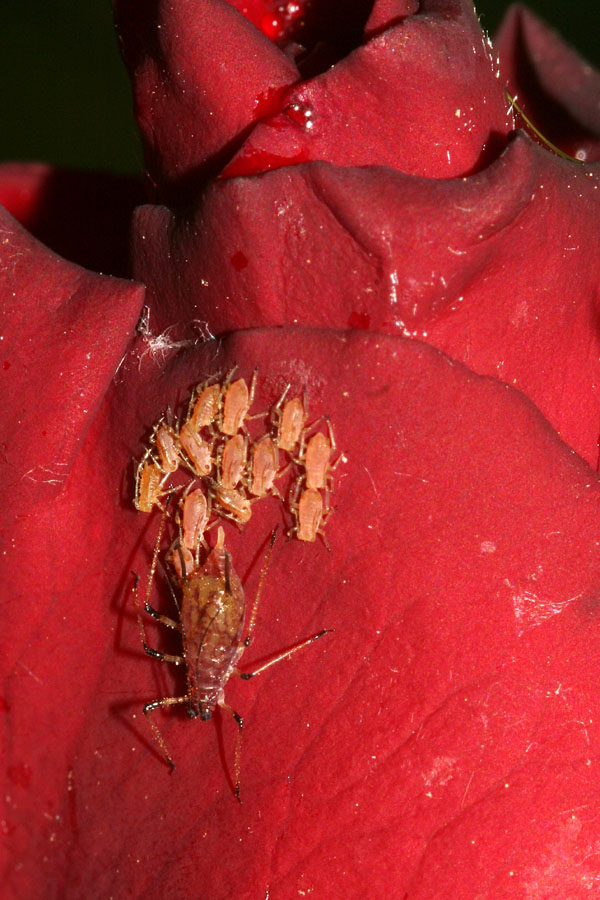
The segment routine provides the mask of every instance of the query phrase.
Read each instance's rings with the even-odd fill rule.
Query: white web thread
[[[138,355],[138,369],[141,369],[142,362],[147,356],[158,365],[163,365],[168,357],[172,354],[192,347],[199,343],[204,343],[215,339],[206,321],[198,319],[191,320],[188,327],[194,332],[195,337],[176,340],[171,335],[178,325],[174,324],[168,327],[158,335],[153,334],[150,327],[150,309],[146,304],[142,309],[139,320],[136,326],[136,333],[140,336],[145,346],[141,354],[138,348],[128,352]],[[129,354],[124,354],[119,363],[115,372],[115,379]]]

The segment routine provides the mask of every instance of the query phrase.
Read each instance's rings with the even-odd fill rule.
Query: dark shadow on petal
[[[600,158],[599,136],[588,129],[570,113],[561,102],[551,95],[543,85],[538,75],[538,68],[531,56],[531,50],[524,31],[523,21],[519,18],[515,43],[515,74],[517,84],[527,86],[522,101],[518,100],[524,112],[547,139],[569,155],[588,162],[593,162]],[[527,127],[523,125],[535,142],[542,143]]]

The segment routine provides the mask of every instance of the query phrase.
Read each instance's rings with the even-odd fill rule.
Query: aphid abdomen
[[[183,627],[185,654],[192,691],[202,708],[214,708],[219,692],[223,687],[237,658],[244,622],[244,608],[243,591],[240,597],[227,592],[222,578],[201,575],[192,577],[184,587],[181,620]]]
[[[331,453],[331,444],[325,435],[319,432],[309,439],[306,450],[305,459],[306,479],[307,487],[311,489],[317,489],[326,487],[327,481],[327,475]]]
[[[310,542],[315,541],[318,533],[323,512],[323,505],[322,498],[319,492],[312,488],[308,488],[302,492],[298,505],[297,520],[297,536],[299,540]]]
[[[211,486],[215,498],[223,511],[223,514],[231,518],[240,525],[246,524],[249,520],[251,516],[251,501],[245,497],[237,489],[229,489],[213,483]]]
[[[303,401],[298,397],[296,397],[286,403],[283,409],[280,422],[279,429],[278,445],[280,449],[292,453],[301,435],[306,419],[306,413]]]
[[[235,489],[241,478],[244,472],[246,464],[247,446],[247,440],[240,434],[236,434],[228,439],[225,443],[221,463],[221,477],[220,482],[222,487],[226,489]]]
[[[273,483],[279,467],[278,450],[269,436],[265,435],[252,446],[252,474],[250,484],[250,491],[253,495],[261,497],[266,495],[273,487]]]
[[[244,593],[239,577],[233,568],[230,557],[224,547],[223,532],[220,528],[216,546],[210,554],[200,572],[183,582],[181,615],[182,633],[191,694],[200,707],[201,714],[213,709],[228,677],[240,654],[240,643],[244,625],[245,609]]]
[[[184,499],[182,513],[182,537],[183,545],[191,551],[195,551],[202,540],[209,516],[209,511],[206,498],[201,489],[198,488],[188,494]]]

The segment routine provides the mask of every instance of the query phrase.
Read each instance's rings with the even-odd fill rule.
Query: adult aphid
[[[164,616],[149,604],[166,514],[166,510],[162,517],[151,565],[144,606],[147,613],[162,624],[179,632],[182,642],[182,655],[164,654],[150,647],[147,643],[138,590],[139,576],[135,576],[134,591],[141,641],[147,654],[160,660],[186,666],[186,692],[183,696],[162,698],[146,704],[143,711],[150,724],[155,738],[172,772],[175,766],[156,723],[150,717],[150,713],[160,707],[186,704],[188,717],[209,720],[217,705],[232,716],[239,727],[234,757],[235,795],[240,802],[240,776],[242,717],[227,704],[224,695],[225,685],[233,674],[247,680],[263,672],[328,633],[332,629],[326,629],[296,644],[251,672],[240,672],[237,666],[252,637],[258,606],[269,564],[277,529],[273,532],[262,570],[246,633],[244,639],[245,601],[243,588],[225,545],[223,527],[218,528],[217,542],[202,566],[190,562],[190,554],[180,553],[178,570],[173,577],[172,593],[177,612],[177,619]]]

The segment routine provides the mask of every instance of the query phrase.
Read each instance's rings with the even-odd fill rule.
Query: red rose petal
[[[412,174],[445,179],[476,170],[497,153],[512,125],[505,98],[471,3],[461,0],[450,3],[431,0],[420,5],[418,14],[407,18],[377,35],[318,77],[293,87],[286,95],[285,110],[257,124],[238,153],[222,173],[225,178],[247,175],[307,160],[323,160],[345,166],[385,165]],[[304,113],[301,122],[294,112],[298,109]]]
[[[600,484],[590,470],[565,447],[532,405],[519,392],[474,375],[424,344],[387,336],[280,329],[241,334],[181,355],[166,368],[150,358],[126,360],[123,381],[111,387],[60,496],[41,505],[26,521],[78,551],[61,557],[60,590],[40,629],[30,633],[8,682],[4,720],[11,736],[8,764],[16,774],[3,818],[12,865],[7,883],[12,896],[36,896],[46,891],[48,871],[60,896],[189,896],[198,884],[210,898],[287,898],[303,891],[323,896],[394,896],[470,898],[475,884],[484,898],[498,898],[507,882],[521,898],[536,876],[559,879],[547,866],[563,852],[564,883],[576,891],[593,872],[600,800],[595,762],[600,735],[596,721],[599,553],[597,524]],[[226,695],[245,716],[241,809],[230,787],[234,731],[232,723],[192,723],[175,714],[156,717],[178,766],[171,777],[154,748],[139,708],[144,701],[182,690],[176,675],[142,655],[132,603],[130,568],[145,573],[158,521],[134,512],[121,474],[140,437],[170,398],[184,401],[189,383],[236,363],[246,375],[259,365],[257,408],[267,408],[290,377],[295,391],[307,388],[312,415],[330,412],[346,460],[335,473],[334,514],[326,526],[332,554],[321,545],[277,542],[259,614],[255,645],[243,657],[246,665],[327,625],[337,631],[249,684],[231,681]],[[276,501],[266,501],[242,534],[226,524],[228,545],[252,597],[265,539],[280,515]],[[47,603],[50,567],[38,545],[19,543],[10,553],[13,589],[27,582],[27,619]],[[152,643],[164,647],[169,635],[149,627]],[[152,602],[168,604],[168,592],[158,586]],[[108,515],[121,491],[124,513]]]
[[[9,163],[0,165],[0,204],[39,240],[61,256],[84,267],[109,274],[125,276],[130,272],[129,249],[129,230],[131,214],[134,207],[145,199],[141,181],[132,177],[58,169],[42,163]]]
[[[516,97],[519,105],[544,136],[567,153],[582,160],[593,161],[600,158],[600,73],[585,61],[534,13],[518,4],[510,8],[494,41],[499,56],[502,75],[512,95]]]
[[[520,138],[496,164],[461,182],[427,181],[381,168],[360,171],[318,163],[211,186],[192,217],[196,196],[188,195],[187,218],[156,207],[139,213],[136,255],[156,291],[150,322],[114,380],[142,300],[139,287],[93,275],[56,258],[4,217],[0,290],[6,317],[1,452],[3,463],[3,631],[6,635],[0,717],[7,774],[0,823],[8,866],[2,870],[6,897],[189,897],[287,900],[292,896],[473,900],[551,896],[589,898],[600,868],[597,688],[600,481],[523,395],[497,379],[515,382],[537,400],[574,446],[591,447],[598,359],[595,299],[597,282],[595,170],[563,163]],[[231,778],[235,726],[230,720],[194,724],[175,714],[156,717],[178,766],[170,778],[139,711],[145,701],[183,691],[183,678],[143,656],[131,593],[131,568],[146,575],[158,521],[132,510],[132,454],[139,455],[149,428],[169,404],[181,413],[191,385],[237,364],[246,378],[258,365],[257,409],[268,409],[287,384],[307,394],[312,416],[330,413],[344,461],[337,467],[327,534],[332,547],[277,541],[247,665],[327,625],[336,632],[248,684],[231,679],[226,696],[245,717],[241,809],[233,797]],[[226,523],[227,540],[251,598],[271,527],[285,518],[276,500],[261,503],[243,534]],[[190,158],[161,160],[181,96],[157,113],[157,174],[167,179],[191,176]],[[197,319],[218,333],[218,341],[174,343],[174,327]],[[186,85],[169,42],[178,35],[166,26],[163,46],[175,73],[176,96]],[[391,324],[422,341],[343,328],[385,330],[396,307],[405,319]],[[423,341],[430,340],[494,379],[477,376]],[[168,649],[170,634],[148,625],[151,644]],[[289,327],[297,307],[305,324],[324,323],[324,331]],[[172,602],[160,574],[151,601]],[[194,17],[187,5],[181,22],[189,27],[194,57]]]
[[[114,0],[113,5],[127,65],[133,78],[137,117],[144,142],[148,172],[158,191],[166,184],[202,180],[213,166],[221,167],[223,154],[231,155],[231,145],[240,141],[245,130],[257,119],[267,114],[278,102],[281,92],[299,77],[294,64],[225,0],[178,0],[177,4],[161,0],[155,4],[154,14],[149,17],[147,0]]]
[[[344,169],[318,164],[214,184],[204,194],[192,227],[163,208],[142,207],[136,218],[134,241],[135,274],[157,298],[187,298],[187,318],[204,320],[213,334],[266,325],[292,324],[354,327],[368,315],[370,330],[406,334],[434,344],[481,374],[490,374],[524,391],[546,415],[563,438],[595,468],[598,455],[597,393],[600,382],[600,345],[595,322],[600,253],[597,229],[600,195],[597,172],[562,160],[520,137],[494,165],[470,179],[430,182],[380,168]],[[241,271],[230,261],[241,252],[249,264]],[[172,320],[167,314],[158,328],[165,328]]]
[[[419,4],[418,0],[377,0],[373,5],[368,21],[365,27],[365,36],[370,37],[383,29],[399,23],[406,17],[416,15],[419,10]]]
[[[34,503],[41,503],[61,491],[107,386],[114,374],[139,314],[143,293],[141,286],[88,272],[59,258],[29,235],[9,214],[0,208],[2,267],[0,271],[0,289],[4,319],[0,351],[3,385],[0,394],[0,420],[2,424],[3,468],[2,482],[6,500],[14,492]]]

